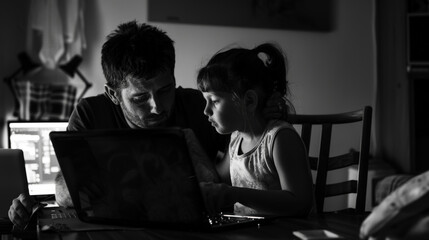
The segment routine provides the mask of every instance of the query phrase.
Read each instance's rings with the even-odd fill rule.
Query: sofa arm
[[[374,193],[373,195],[374,197],[373,202],[374,200],[374,205],[377,205],[391,193],[396,189],[412,178],[415,175],[405,174],[394,174],[396,175],[392,175],[378,179],[374,182]]]

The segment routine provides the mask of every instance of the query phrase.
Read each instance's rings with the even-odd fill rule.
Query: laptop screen
[[[57,174],[60,170],[58,162],[51,142],[49,138],[49,133],[52,131],[65,131],[68,123],[64,121],[52,121],[48,122],[44,121],[8,121],[8,134],[9,148],[22,150],[24,154],[26,175],[28,183],[29,194],[33,196],[42,196],[55,194],[55,185],[54,180]]]
[[[142,129],[138,130],[121,130],[78,132],[54,132],[50,134],[61,168],[79,218],[90,221],[118,224],[139,225],[143,223],[147,226],[152,223],[161,224],[198,224],[205,215],[205,209],[204,205],[183,133],[177,129]]]

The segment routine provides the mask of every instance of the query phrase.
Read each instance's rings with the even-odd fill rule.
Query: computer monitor
[[[24,154],[26,174],[28,183],[29,192],[31,196],[41,197],[41,198],[55,194],[55,185],[54,181],[56,176],[60,169],[49,135],[50,131],[65,131],[68,124],[66,121],[8,121],[8,134],[9,148],[17,149],[21,149]]]

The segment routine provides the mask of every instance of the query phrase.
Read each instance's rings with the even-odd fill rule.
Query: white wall
[[[335,0],[335,27],[333,31],[327,32],[294,31],[270,29],[263,29],[164,23],[148,22],[165,30],[175,42],[177,61],[175,73],[178,85],[195,88],[196,71],[217,51],[233,42],[245,47],[252,47],[265,41],[274,41],[280,44],[288,57],[290,67],[289,78],[295,106],[300,113],[321,113],[346,111],[366,105],[372,105],[373,101],[375,74],[373,19],[373,1],[348,0],[342,1]],[[82,66],[82,70],[93,81],[95,86],[91,89],[88,95],[102,92],[104,81],[101,70],[100,61],[100,50],[106,36],[120,23],[135,19],[140,22],[147,22],[147,1],[135,0],[118,1],[114,0],[94,0],[91,7],[96,13],[88,13],[86,20],[96,22],[96,34],[91,30],[87,35],[91,48],[87,50],[85,61]]]

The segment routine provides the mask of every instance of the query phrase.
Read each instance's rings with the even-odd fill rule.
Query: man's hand
[[[263,111],[265,119],[269,120],[276,119],[286,120],[288,111],[288,105],[287,105],[285,100],[279,92],[274,92],[268,100]]]
[[[26,226],[30,218],[33,206],[37,203],[34,199],[27,194],[22,193],[24,194],[20,194],[17,198],[13,199],[12,204],[10,207],[8,214],[10,220],[17,228],[22,229]]]

